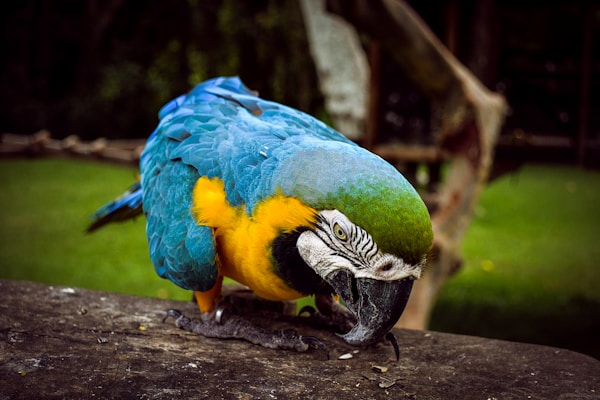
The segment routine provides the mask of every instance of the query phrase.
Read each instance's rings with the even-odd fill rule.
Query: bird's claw
[[[162,323],[166,323],[166,320],[170,317],[174,318],[177,321],[179,318],[184,317],[183,313],[181,313],[181,311],[174,309],[171,309],[167,310],[166,314],[162,320]]]
[[[329,361],[329,352],[327,346],[318,338],[311,336],[305,336],[299,335],[294,329],[287,329],[280,331],[270,332],[256,326],[241,317],[234,315],[223,318],[223,313],[228,307],[218,308],[216,312],[210,315],[204,315],[201,320],[192,320],[186,316],[181,311],[174,309],[168,309],[166,315],[163,319],[163,324],[170,317],[175,319],[175,324],[178,328],[207,337],[224,339],[233,338],[246,340],[264,347],[276,349],[285,349],[303,352],[311,348],[318,349],[322,351]]]
[[[329,355],[329,351],[326,345],[319,339],[315,337],[311,336],[300,336],[299,338],[301,342],[307,345],[311,348],[322,350],[325,355],[327,360],[331,359],[330,358]]]
[[[398,362],[400,357],[399,345],[397,339],[393,333],[392,332],[388,332],[385,336],[385,340],[386,340],[392,344],[395,353],[396,359],[397,363]]]

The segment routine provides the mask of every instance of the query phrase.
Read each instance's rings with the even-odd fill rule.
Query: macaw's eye
[[[333,227],[333,231],[335,235],[338,239],[342,241],[346,241],[348,237],[346,233],[342,227],[337,223],[335,223]]]

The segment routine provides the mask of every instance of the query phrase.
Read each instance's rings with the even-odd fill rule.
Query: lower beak
[[[339,270],[330,274],[326,279],[347,307],[357,319],[356,325],[348,332],[340,336],[348,343],[354,345],[367,345],[380,339],[391,329],[398,320],[403,312],[409,297],[413,284],[413,278],[407,278],[396,281],[386,281],[367,278],[355,278],[349,270]]]

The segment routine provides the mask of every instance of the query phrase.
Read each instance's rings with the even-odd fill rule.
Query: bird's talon
[[[190,318],[186,317],[181,311],[174,309],[167,310],[167,315],[162,319],[164,324],[168,318],[171,317],[175,319],[175,326],[181,329],[185,329],[190,331],[194,328],[190,328],[187,326],[193,326],[194,325]]]
[[[173,309],[168,309],[165,316],[162,320],[163,323],[166,323],[166,320],[170,317],[174,318],[176,320],[183,316],[183,315],[179,310]]]
[[[300,336],[299,340],[303,343],[307,345],[311,348],[318,349],[324,352],[325,355],[328,361],[330,359],[329,354],[329,352],[327,346],[319,339],[315,337],[311,336]]]
[[[395,354],[396,358],[396,361],[399,361],[400,356],[399,345],[397,339],[393,333],[389,332],[385,335],[385,339],[391,343],[394,349]]]

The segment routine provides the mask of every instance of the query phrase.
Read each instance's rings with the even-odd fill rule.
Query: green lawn
[[[445,287],[434,312],[431,328],[442,330],[532,342],[571,348],[600,356],[600,269],[600,173],[568,167],[531,165],[491,183],[484,192],[463,245],[464,267]]]
[[[191,299],[190,294],[157,277],[150,263],[145,236],[143,219],[109,226],[92,234],[85,234],[90,215],[102,204],[111,200],[127,188],[136,178],[136,169],[114,166],[100,163],[57,159],[13,160],[0,162],[0,182],[2,189],[0,200],[0,262],[2,278],[27,280],[162,298]]]
[[[600,275],[597,264],[600,259],[600,173],[565,167],[532,165],[492,183],[484,192],[473,223],[464,242],[465,266],[445,287],[434,311],[432,329],[547,344],[576,349],[600,357]],[[144,220],[111,225],[90,235],[84,233],[91,214],[100,206],[125,190],[136,178],[136,169],[91,162],[57,159],[0,160],[0,278],[29,280],[147,296],[188,300],[190,294],[157,277],[150,263],[144,232]]]

